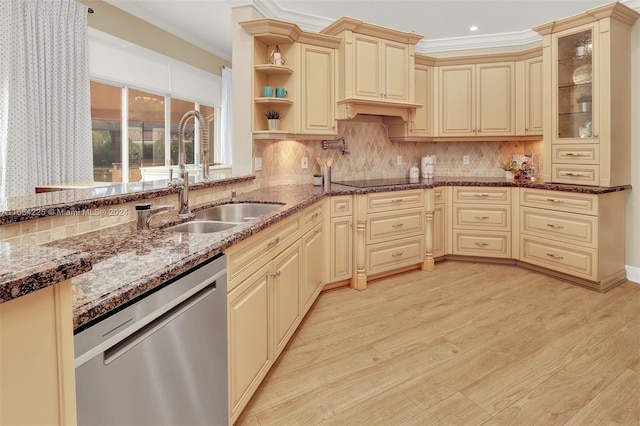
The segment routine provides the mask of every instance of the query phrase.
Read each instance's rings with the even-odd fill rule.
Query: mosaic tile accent
[[[255,172],[257,179],[261,180],[263,185],[305,183],[310,183],[314,173],[321,173],[315,158],[331,158],[333,162],[331,171],[333,180],[364,178],[403,177],[408,175],[408,169],[412,166],[420,166],[420,158],[426,155],[436,155],[437,159],[435,168],[436,176],[481,177],[503,177],[503,172],[498,165],[511,159],[514,155],[533,154],[536,164],[536,174],[541,176],[543,142],[539,141],[488,142],[484,141],[454,142],[393,142],[389,140],[386,125],[382,123],[346,122],[339,122],[337,138],[344,137],[348,145],[350,154],[342,156],[338,150],[323,150],[321,140],[267,140],[255,141],[253,147],[253,157],[262,157],[263,170]],[[309,158],[309,170],[300,169],[303,156]],[[470,155],[470,165],[463,165],[463,155]],[[395,158],[402,156],[403,164],[397,167]]]

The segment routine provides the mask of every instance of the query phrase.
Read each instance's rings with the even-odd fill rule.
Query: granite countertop
[[[40,247],[26,247],[6,244],[0,247],[12,253],[4,256],[0,273],[0,302],[10,295],[14,298],[73,276],[73,306],[74,328],[82,327],[110,311],[200,264],[231,246],[328,195],[359,194],[396,190],[450,186],[497,186],[522,187],[582,193],[598,194],[629,189],[630,186],[608,188],[544,183],[539,181],[515,181],[498,178],[448,178],[444,177],[401,185],[359,188],[333,184],[329,193],[309,184],[273,186],[242,194],[238,198],[238,202],[270,202],[283,203],[282,207],[268,214],[219,233],[209,234],[195,234],[171,232],[164,229],[167,225],[183,221],[175,213],[165,214],[152,219],[152,230],[141,232],[136,230],[134,222],[52,242]],[[29,270],[32,274],[24,276],[16,271]],[[45,259],[37,264],[27,259]],[[65,250],[71,247],[75,251]]]
[[[0,303],[7,302],[35,291],[55,284],[87,272],[92,268],[91,255],[79,251],[51,247],[27,246],[4,243],[0,243]]]

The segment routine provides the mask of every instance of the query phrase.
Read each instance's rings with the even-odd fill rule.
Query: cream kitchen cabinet
[[[391,29],[370,24],[356,19],[343,17],[320,32],[342,39],[338,50],[337,115],[338,119],[350,119],[361,113],[403,117],[403,121],[409,121],[411,112],[419,106],[413,102],[414,92],[414,76],[415,44],[423,37],[416,34]]]
[[[325,218],[329,216],[325,212],[329,204],[329,200],[324,200],[307,208],[303,211],[304,233],[302,240],[302,261],[303,267],[302,276],[300,308],[302,315],[306,314],[322,289],[323,285],[327,283],[326,273],[327,267],[326,263],[327,259],[325,255],[326,240],[325,229]]]
[[[330,202],[330,218],[329,222],[330,234],[330,241],[326,251],[326,258],[329,259],[329,283],[341,282],[352,278],[353,258],[353,199],[352,195],[331,197]]]
[[[453,229],[453,247],[451,252],[455,255],[492,257],[499,258],[511,258],[511,188],[501,187],[453,187],[452,225]]]
[[[416,55],[414,74],[414,100],[416,104],[422,105],[422,107],[416,109],[412,120],[404,121],[396,117],[386,117],[385,122],[388,127],[388,134],[391,139],[410,140],[424,138],[429,138],[433,136],[433,127],[434,114],[433,116],[434,73],[433,60],[423,55]]]
[[[439,116],[438,127],[438,136],[464,137],[509,136],[515,135],[516,126],[515,69],[514,62],[449,65],[438,67]]]
[[[300,95],[300,129],[298,133],[308,134],[335,135],[337,131],[335,116],[336,105],[335,100],[335,49],[306,44],[301,44],[300,84],[301,88]]]
[[[540,50],[536,49],[532,51],[535,57],[521,60],[516,62],[516,98],[517,102],[516,117],[516,134],[526,136],[534,136],[543,134],[543,124],[544,120],[543,107],[543,62]]]
[[[274,359],[278,356],[295,331],[302,318],[300,306],[300,288],[303,284],[302,271],[302,241],[297,241],[273,260],[272,267],[269,277],[271,278],[270,285],[272,325]]]
[[[433,258],[439,258],[447,254],[446,245],[447,215],[447,209],[446,200],[447,191],[445,187],[433,188],[434,194],[433,232]]]
[[[573,277],[573,281],[600,291],[605,291],[626,279],[624,242],[625,238],[625,193],[621,191],[599,194],[572,193],[520,188],[520,261]]]
[[[0,304],[0,424],[7,425],[26,424],[59,425],[76,425],[76,409],[71,280],[67,280]]]
[[[544,92],[548,94],[544,101],[546,113],[544,117],[545,144],[544,161],[544,181],[609,187],[629,184],[631,160],[631,93],[629,89],[631,82],[631,27],[638,17],[638,13],[619,3],[612,3],[569,18],[533,28],[543,36],[544,74]]]
[[[332,36],[301,31],[297,24],[271,19],[260,19],[240,23],[243,29],[252,36],[252,43],[247,49],[246,54],[251,56],[253,67],[251,75],[252,95],[252,130],[254,139],[280,139],[296,135],[335,135],[335,51],[340,44],[340,39]],[[268,128],[266,114],[270,109],[280,112],[280,121],[278,130]],[[274,64],[273,53],[278,52],[286,59],[282,65]],[[283,87],[287,92],[285,97],[277,97],[275,91],[276,87]],[[266,85],[272,87],[274,92],[272,96],[266,96],[263,90]]]
[[[368,278],[395,270],[416,265],[426,268],[424,264],[426,251],[425,190],[417,189],[366,194],[355,197],[354,217],[356,224],[355,249],[355,269],[352,281],[352,287],[360,290],[364,289]]]

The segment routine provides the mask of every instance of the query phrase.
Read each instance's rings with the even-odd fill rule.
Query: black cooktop
[[[366,188],[384,186],[388,186],[407,185],[413,183],[419,183],[419,179],[410,179],[407,177],[400,178],[390,178],[368,179],[358,180],[338,181],[334,181],[331,183],[354,187],[362,188]]]

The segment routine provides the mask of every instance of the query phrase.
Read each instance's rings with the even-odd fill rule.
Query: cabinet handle
[[[547,201],[554,203],[562,203],[565,201],[557,199],[547,198]]]
[[[474,244],[477,246],[482,247],[490,245],[488,243],[480,242],[475,242]]]
[[[336,206],[336,210],[345,210],[346,208],[346,204],[339,204]]]
[[[475,216],[475,219],[481,220],[485,220],[491,218],[487,216]]]
[[[488,197],[489,195],[490,194],[482,193],[480,194],[475,194],[475,197],[480,198]]]
[[[582,153],[570,152],[568,152],[564,154],[565,156],[574,157],[581,157],[585,155]]]
[[[579,173],[567,172],[566,171],[565,176],[580,177],[588,177],[588,175],[587,174]]]
[[[319,216],[319,212],[317,212],[313,214],[311,218],[312,220],[317,218]]]
[[[525,132],[528,132],[530,130],[527,128],[525,128]]]
[[[320,229],[316,229],[315,231],[314,229],[314,232],[316,235],[321,233],[321,230]]]
[[[547,253],[547,256],[551,257],[553,259],[560,260],[564,258],[561,256],[556,255],[551,253]]]
[[[593,134],[592,138],[593,137],[594,138],[598,138],[598,134]]]
[[[279,237],[276,238],[268,243],[267,246],[269,248],[270,248],[278,244],[279,242]]]
[[[399,252],[392,254],[392,257],[399,257],[403,255],[403,252]]]
[[[403,223],[398,223],[400,224],[394,224],[391,226],[395,228],[399,227],[402,227],[403,225]]]
[[[398,203],[403,202],[403,199],[401,198],[399,199],[392,199],[391,202],[394,203]]]
[[[274,278],[275,278],[281,275],[281,271],[279,270],[271,274],[271,277]]]
[[[548,227],[555,229],[564,229],[564,227],[559,225],[551,224],[547,224]]]

